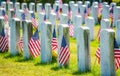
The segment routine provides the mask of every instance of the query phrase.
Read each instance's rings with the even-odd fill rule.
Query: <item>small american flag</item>
[[[71,20],[68,20],[69,30],[69,34],[72,38],[73,34],[73,28],[74,28],[71,22]]]
[[[0,51],[5,52],[7,49],[8,51],[8,45],[9,47],[8,43],[9,44],[8,40],[8,36],[6,35],[5,34],[4,28],[2,28],[2,32],[0,36]]]
[[[8,17],[5,13],[5,10],[2,10],[2,15],[4,18],[5,22],[8,22]]]
[[[59,64],[64,65],[66,65],[69,61],[70,55],[70,51],[65,39],[63,35],[61,46],[60,48],[59,59]]]
[[[102,3],[99,2],[98,5],[98,15],[100,15],[102,11],[103,7],[102,9]]]
[[[52,50],[57,50],[58,48],[58,46],[57,41],[55,28],[54,28],[52,40]]]
[[[26,18],[25,13],[22,13],[21,16],[22,20],[25,20]]]
[[[120,68],[120,50],[118,45],[115,39],[114,40],[114,52],[115,64],[116,68],[115,66],[116,70],[119,68]],[[98,59],[99,64],[100,62],[100,49],[99,46],[96,52],[96,54],[95,54]]]
[[[33,12],[31,15],[31,19],[33,27],[37,28],[38,24],[35,18],[35,14]]]
[[[32,56],[37,57],[39,54],[40,56],[40,41],[38,35],[38,30],[36,30],[36,31],[32,37],[31,38],[28,45],[29,47],[30,53],[31,51]]]
[[[23,9],[25,14],[27,14],[29,10],[28,11],[27,4],[26,6],[25,4]]]

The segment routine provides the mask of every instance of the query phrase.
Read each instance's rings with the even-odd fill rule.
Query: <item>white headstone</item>
[[[45,6],[46,18],[49,19],[49,17],[51,10],[51,4],[50,3],[46,3]]]
[[[110,23],[109,19],[102,19],[101,22],[101,27],[102,31],[103,29],[107,29],[110,28]]]
[[[82,17],[80,15],[76,15],[75,17],[75,21],[74,25],[75,23],[74,28],[74,32],[73,37],[76,38],[77,34],[77,28],[80,26],[82,26]]]
[[[28,14],[28,20],[31,20],[32,16],[30,15],[35,12],[31,11],[29,11]]]
[[[89,33],[90,35],[89,31],[90,32],[88,27],[84,27],[80,26],[77,30],[77,34],[78,32],[77,37],[77,51],[78,65],[78,70],[82,72],[85,72],[90,70],[90,62],[91,64],[90,59],[90,40]]]
[[[75,17],[78,13],[78,5],[77,4],[73,4],[72,9],[72,21],[75,22]]]
[[[19,52],[18,48],[17,48],[18,46],[18,42],[20,38],[20,20],[16,18],[13,18],[10,24],[10,54],[14,56],[18,54]]]
[[[68,18],[67,14],[61,14],[60,17],[60,24],[67,24],[68,22]]]
[[[9,2],[8,5],[8,10],[11,9],[13,9],[13,2]]]
[[[40,54],[41,58],[40,56],[41,60],[41,63],[50,63],[52,60],[52,49],[51,45],[52,37],[52,24],[49,22],[43,22],[41,28],[42,26],[41,33],[41,37],[40,35],[41,39],[41,42],[40,40],[41,44],[41,56]]]
[[[110,29],[105,29],[101,31],[100,36],[100,65],[101,69],[100,67],[101,71],[101,76],[115,76],[115,68],[114,53],[114,42],[115,34],[114,30]]]
[[[66,45],[67,44],[69,49],[70,49],[69,44],[70,46],[69,35],[69,26],[66,24],[59,24],[58,29],[58,59],[59,61],[59,55],[60,57],[59,53],[60,55],[60,49],[62,41],[63,35],[66,41]],[[58,60],[58,65],[60,67],[61,67],[65,65],[61,65],[59,62]],[[69,65],[69,60],[66,65],[64,66],[68,65]]]
[[[63,4],[62,9],[62,13],[67,14],[68,12],[68,4]]]
[[[107,2],[103,2],[102,5],[108,5],[108,3]]]
[[[95,26],[94,18],[92,17],[88,17],[87,19],[86,17],[85,24],[86,26],[90,28],[90,40],[94,40],[94,24]]]
[[[9,9],[8,12],[9,13],[8,16],[8,20],[9,22],[12,17],[13,19],[14,14],[14,9]]]
[[[116,40],[119,46],[120,46],[120,20],[117,20],[116,31]]]
[[[92,17],[94,18],[95,24],[98,23],[98,6],[93,6],[92,9]]]
[[[103,5],[102,15],[102,19],[108,19],[109,17],[109,5]]]
[[[35,3],[30,3],[29,6],[29,10],[35,12]]]
[[[3,8],[5,8],[6,11],[6,2],[1,2],[2,9]]]
[[[71,9],[72,9],[72,8],[75,3],[74,1],[69,1],[69,5]]]
[[[90,3],[89,1],[85,1],[85,5],[87,6],[91,4]]]
[[[82,23],[84,23],[85,22],[84,15],[86,9],[86,5],[82,5],[82,7],[80,11],[80,13],[82,17]]]
[[[17,2],[15,4],[15,12],[17,13],[15,13],[18,19],[19,15],[19,13],[18,15],[20,8],[20,4],[21,3]]]
[[[32,36],[32,31],[33,33],[32,28],[32,24],[30,20],[24,20],[26,21],[22,21],[22,30],[23,44],[23,48],[24,52],[23,50],[24,59],[29,59],[30,57],[29,46],[28,48],[29,41]]]
[[[42,3],[37,3],[37,8],[36,8],[38,15],[41,11],[42,13],[42,6],[43,8]]]
[[[44,22],[45,13],[42,13],[42,12],[38,14],[38,31],[40,32],[41,29],[42,31],[42,27],[40,27],[44,25],[40,24]]]
[[[50,16],[49,21],[51,22],[52,26],[52,33],[54,29],[55,26],[56,28],[56,14],[54,13],[50,13]]]

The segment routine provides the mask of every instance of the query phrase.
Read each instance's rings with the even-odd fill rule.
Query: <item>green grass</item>
[[[78,72],[77,57],[77,49],[76,40],[72,38],[70,38],[70,51],[71,53],[70,58],[70,62],[69,67],[65,68],[59,68],[57,64],[57,61],[54,61],[50,63],[46,64],[44,64],[40,63],[40,57],[34,58],[32,58],[28,60],[24,60],[23,55],[14,56],[10,56],[10,53],[8,52],[4,53],[0,53],[0,76],[18,76],[16,75],[21,76],[79,76],[77,75],[82,76],[99,76],[100,74],[100,66],[96,60],[95,53],[99,44],[97,40],[97,32],[99,28],[99,26],[95,26],[95,40],[90,42],[90,47],[91,63],[91,71],[84,73]],[[117,70],[116,72],[117,76],[120,76],[120,70]]]

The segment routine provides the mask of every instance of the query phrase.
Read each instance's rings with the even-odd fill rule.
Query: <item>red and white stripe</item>
[[[58,50],[58,48],[57,39],[53,37],[52,40],[52,50]]]
[[[6,37],[0,36],[0,51],[5,52],[5,50],[9,49],[8,48],[8,43],[9,45],[8,41],[8,37],[6,36],[4,36]]]
[[[70,56],[70,52],[68,46],[64,47],[66,48],[62,47],[60,48],[59,61],[60,64],[63,65],[67,64],[67,63],[69,60]]]
[[[38,24],[39,23],[35,20],[37,19],[31,18],[31,20],[33,27],[37,28]]]
[[[32,37],[28,45],[29,47],[30,53],[31,51],[32,56],[37,57],[39,54],[40,56],[40,41],[38,40],[33,40]]]

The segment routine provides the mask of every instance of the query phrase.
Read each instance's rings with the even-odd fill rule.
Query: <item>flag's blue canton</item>
[[[70,18],[68,21],[68,25],[72,24],[71,23]]]
[[[56,34],[55,29],[54,27],[53,36],[55,38],[56,38]]]
[[[88,4],[87,8],[90,8],[90,4]]]
[[[2,16],[5,16],[5,10],[2,10]]]
[[[5,35],[4,28],[2,28],[1,36],[5,37]]]
[[[32,37],[33,40],[38,40],[39,39],[38,34],[38,30],[36,30],[36,31]]]
[[[84,14],[88,13],[87,12],[86,9],[85,7]]]
[[[24,5],[24,9],[27,9],[27,7],[28,6]]]
[[[46,19],[46,15],[44,15],[44,22]]]
[[[23,13],[21,14],[22,20],[25,20],[25,14]]]
[[[57,5],[56,10],[56,14],[58,12],[59,8]]]
[[[80,13],[80,8],[78,8],[78,13]]]
[[[42,6],[42,10],[44,10],[44,6]]]
[[[64,37],[64,35],[62,39],[61,47],[65,48],[67,44],[66,45],[66,41]]]
[[[35,18],[35,14],[33,13],[31,14],[32,18],[36,19]]]
[[[118,44],[117,43],[116,39],[114,39],[114,48],[119,48]]]

